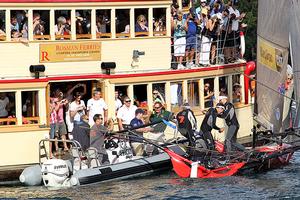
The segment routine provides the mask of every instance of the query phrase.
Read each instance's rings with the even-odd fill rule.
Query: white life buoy
[[[240,50],[241,56],[243,59],[243,57],[245,53],[245,41],[244,34],[241,30],[240,35]]]

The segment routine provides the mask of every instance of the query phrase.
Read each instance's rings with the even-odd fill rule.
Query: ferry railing
[[[216,41],[212,41],[212,40],[208,42],[202,42],[204,36],[200,35],[196,35],[196,42],[190,44],[195,46],[196,47],[195,52],[195,56],[194,54],[192,62],[193,60],[194,65],[198,66],[205,66],[218,64],[222,64],[233,63],[240,58],[241,58],[240,54],[238,50],[240,48],[240,44],[236,41],[240,41],[240,36],[236,36],[232,38],[229,38],[221,39],[221,36],[218,36]],[[173,69],[177,69],[177,65],[180,63],[176,61],[175,50],[175,48],[181,46],[179,45],[175,45],[174,42],[173,42],[172,47],[171,45],[172,49],[171,58],[172,56],[171,67]],[[229,50],[233,52],[233,56],[231,57],[233,61],[227,61],[225,56],[227,56],[225,51]],[[211,55],[212,51],[211,45],[214,44],[215,46],[215,55],[214,62],[210,62],[212,61]],[[209,50],[204,50],[203,46],[207,44],[208,44],[210,45]],[[205,53],[208,54],[208,59],[204,59],[200,57],[205,55]],[[186,52],[185,50],[185,54],[183,57],[183,63],[187,62],[186,61],[185,59],[186,57]],[[232,43],[232,45],[230,46],[225,45],[225,43]],[[173,41],[176,39],[172,36]],[[185,43],[184,45],[185,47],[187,43]],[[202,63],[206,63],[207,64],[202,64]]]

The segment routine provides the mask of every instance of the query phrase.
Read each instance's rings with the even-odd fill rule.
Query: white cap
[[[225,96],[219,96],[219,101],[223,99],[227,99],[229,97]]]
[[[205,2],[206,4],[206,0],[201,0],[201,3]]]

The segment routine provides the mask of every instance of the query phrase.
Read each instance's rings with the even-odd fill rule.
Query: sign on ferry
[[[287,55],[287,51],[286,53],[283,49],[276,48],[270,43],[260,38],[259,37],[258,44],[259,47],[258,52],[258,61],[271,69],[275,71],[279,71],[280,72],[282,68],[284,59]]]
[[[44,44],[40,44],[40,48],[39,57],[40,63],[64,62],[86,61],[97,61],[101,60],[101,43],[99,42],[85,42],[83,43],[66,43]]]

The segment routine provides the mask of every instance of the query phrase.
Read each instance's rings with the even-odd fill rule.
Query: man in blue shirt
[[[139,128],[134,130],[134,131],[137,135],[141,135],[141,139],[137,136],[133,136],[129,137],[131,145],[136,156],[142,156],[144,152],[144,148],[143,141],[142,136],[143,138],[143,133],[146,132],[151,131],[151,128],[143,127],[145,128]],[[130,125],[131,129],[132,128],[140,127],[144,125],[143,117],[144,113],[144,110],[139,108],[135,111],[135,118],[131,120]]]

